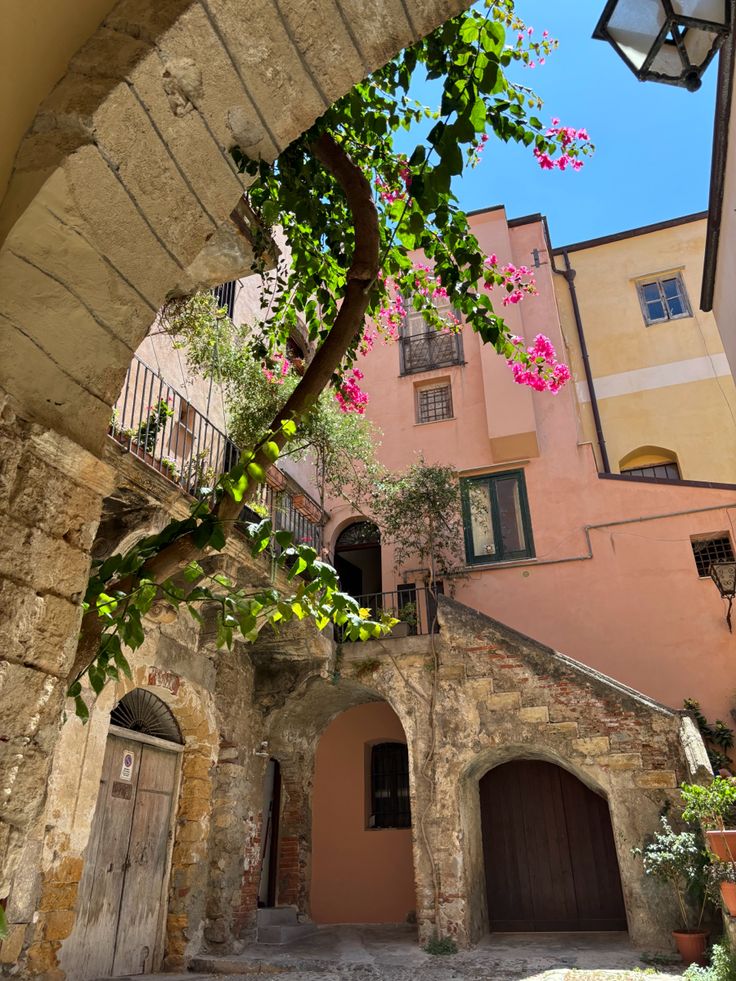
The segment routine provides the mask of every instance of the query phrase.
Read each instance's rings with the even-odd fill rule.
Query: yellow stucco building
[[[736,390],[714,318],[698,308],[705,242],[706,214],[695,214],[552,250],[554,262],[561,275],[555,277],[557,301],[578,397],[581,438],[593,444],[601,469],[645,477],[736,483]]]

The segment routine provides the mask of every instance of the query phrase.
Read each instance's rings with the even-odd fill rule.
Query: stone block
[[[42,912],[46,912],[54,910],[69,910],[74,908],[78,892],[78,882],[71,882],[64,884],[51,883],[46,885],[39,900],[38,909]]]
[[[521,696],[519,692],[515,691],[513,692],[499,692],[488,695],[484,701],[484,707],[490,711],[507,711],[519,709],[521,706]]]
[[[577,751],[585,755],[596,756],[610,752],[610,739],[606,736],[600,736],[598,737],[588,737],[575,739],[573,742],[573,748]]]
[[[519,711],[519,721],[526,723],[545,723],[549,721],[549,711],[547,705],[537,706],[522,707]]]
[[[642,764],[641,755],[637,753],[610,753],[609,755],[598,758],[597,762],[611,769],[618,770],[628,770],[641,768]]]
[[[634,781],[637,786],[647,789],[671,789],[676,788],[678,783],[676,773],[670,770],[648,770],[635,774]]]
[[[29,824],[36,816],[45,798],[46,789],[50,760],[49,755],[21,741],[16,740],[0,744],[0,785],[2,792],[0,799],[0,817],[19,827]]]
[[[8,937],[0,943],[0,964],[16,964],[20,956],[27,928],[27,924],[10,925]]]
[[[94,538],[100,513],[100,500],[97,494],[80,486],[38,457],[32,444],[28,451],[24,454],[10,502],[10,511],[27,526],[37,528],[54,538],[62,538],[69,544],[86,552],[90,549]]]
[[[45,938],[50,941],[62,940],[69,936],[72,931],[76,917],[76,913],[72,910],[55,910],[44,914],[43,929]]]
[[[0,661],[0,731],[8,746],[12,740],[26,740],[35,739],[39,746],[51,751],[55,743],[66,686],[66,682],[44,672],[18,664]]]
[[[63,598],[50,594],[41,594],[30,586],[22,585],[3,579],[0,583],[0,633],[3,637],[3,656],[9,660],[36,667],[42,671],[62,677],[66,676],[75,656],[82,613],[81,607]]]
[[[89,573],[89,558],[86,553],[68,544],[64,540],[53,538],[38,529],[26,527],[8,514],[0,515],[0,576],[25,583],[43,593],[50,592],[69,598],[76,597],[84,591]]]
[[[578,726],[577,722],[565,721],[559,722],[551,722],[546,726],[545,731],[554,734],[566,736],[577,736],[578,730]]]

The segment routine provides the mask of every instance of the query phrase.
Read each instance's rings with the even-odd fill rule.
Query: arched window
[[[625,455],[621,460],[619,466],[621,473],[629,476],[651,478],[663,480],[680,480],[681,476],[676,454],[664,448],[652,446],[643,446]]]
[[[385,742],[373,746],[371,752],[371,811],[369,826],[376,828],[407,828],[411,826],[411,816],[409,792],[409,769],[408,752],[406,744],[398,742]]]
[[[382,591],[381,558],[381,544],[380,529],[372,522],[364,519],[353,522],[341,531],[335,542],[335,564],[343,590],[359,600],[363,606],[373,606],[379,602],[376,598]]]
[[[184,741],[175,718],[166,704],[159,698],[147,689],[136,688],[124,696],[117,704],[111,713],[110,722],[114,726],[182,745]]]

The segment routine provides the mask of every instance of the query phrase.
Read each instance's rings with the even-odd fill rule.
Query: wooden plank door
[[[165,903],[166,873],[171,814],[176,784],[178,757],[172,752],[138,744],[142,753],[137,783],[136,801],[130,833],[112,973],[112,977],[152,972],[157,965],[153,963],[163,904]]]
[[[135,805],[135,791],[141,756],[141,744],[109,735],[107,742],[97,802],[79,888],[78,913],[74,930],[62,947],[61,964],[68,978],[84,981],[89,978],[111,977],[120,904],[125,878],[125,866]],[[131,766],[124,766],[131,756]]]
[[[614,842],[607,803],[564,769],[543,761],[519,760],[492,769],[480,782],[481,819],[490,928],[504,931],[626,930],[626,919]]]

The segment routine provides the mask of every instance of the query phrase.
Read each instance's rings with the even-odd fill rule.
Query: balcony
[[[399,340],[400,348],[400,374],[406,375],[464,363],[461,334],[450,331],[438,331],[433,330],[423,333],[401,336]]]
[[[194,498],[208,494],[221,475],[236,463],[241,451],[235,443],[156,372],[135,355],[127,372],[123,389],[113,409],[109,437]],[[277,468],[271,467],[257,494],[242,511],[243,521],[257,521],[266,516],[272,519],[274,530],[286,530],[292,533],[295,542],[308,544],[320,551],[322,546],[321,508],[294,480]]]
[[[400,621],[392,629],[387,639],[426,635],[438,632],[438,626],[436,618],[437,606],[435,597],[426,587],[413,584],[403,584],[395,591],[359,595],[354,597],[361,607],[369,610],[372,618],[380,617],[383,612]],[[345,640],[339,627],[336,630],[336,640],[340,642]],[[442,593],[441,583],[437,583],[438,591]]]

